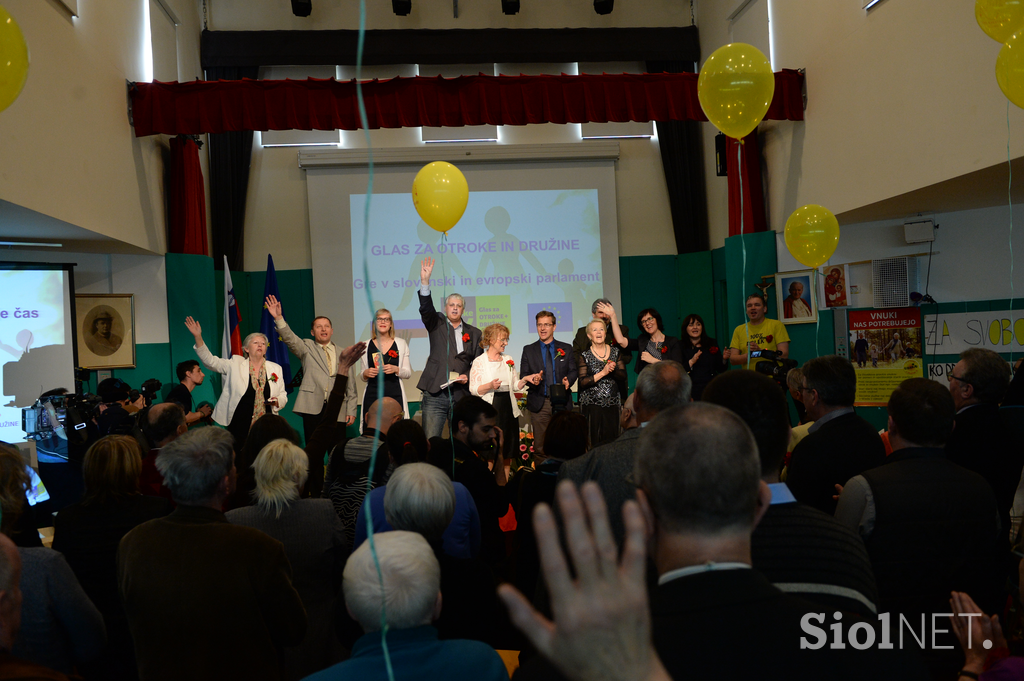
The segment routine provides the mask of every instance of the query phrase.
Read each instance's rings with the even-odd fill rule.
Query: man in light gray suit
[[[639,427],[624,432],[614,441],[594,449],[580,457],[567,461],[559,470],[558,479],[570,479],[578,486],[589,480],[597,481],[606,501],[613,531],[619,546],[623,543],[625,530],[622,519],[621,507],[627,500],[636,499],[636,489],[633,476],[634,460],[645,425],[659,413],[669,408],[688,404],[691,399],[692,382],[683,366],[671,359],[646,366],[638,377],[633,397],[633,407]]]
[[[455,293],[446,297],[444,313],[437,312],[431,296],[430,279],[435,260],[427,256],[421,263],[421,283],[419,298],[421,319],[428,333],[430,348],[429,355],[417,386],[421,393],[421,409],[423,413],[423,427],[428,439],[440,436],[451,409],[459,400],[468,395],[468,374],[473,360],[483,352],[480,346],[482,331],[464,321],[462,317],[465,305],[463,297]],[[440,387],[450,383],[448,387]]]
[[[301,360],[303,368],[303,379],[294,403],[293,411],[302,417],[303,423],[304,440],[308,443],[314,430],[319,423],[335,379],[338,358],[341,350],[332,342],[333,328],[329,318],[320,316],[314,318],[311,331],[313,338],[300,339],[290,328],[283,316],[281,302],[273,295],[266,297],[265,305],[275,321],[276,330],[291,352]],[[351,425],[355,420],[357,398],[354,378],[350,375],[346,388],[345,401],[337,419]],[[313,497],[319,497],[323,484],[323,465],[311,465],[307,488]]]

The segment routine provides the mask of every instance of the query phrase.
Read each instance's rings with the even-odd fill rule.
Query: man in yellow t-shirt
[[[746,307],[749,323],[738,325],[734,331],[730,345],[734,352],[730,358],[732,364],[752,368],[759,362],[769,360],[754,358],[748,363],[748,353],[757,350],[769,350],[778,352],[781,358],[788,358],[789,337],[785,327],[779,320],[765,318],[766,308],[765,301],[760,295],[752,294],[746,299]]]

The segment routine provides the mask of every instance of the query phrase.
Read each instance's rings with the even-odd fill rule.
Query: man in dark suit
[[[991,486],[995,494],[1003,539],[1008,538],[1010,525],[1009,516],[1024,463],[1024,446],[1007,427],[1000,417],[999,407],[1011,379],[1007,362],[993,351],[979,348],[964,351],[949,378],[949,388],[956,410],[955,427],[945,446],[946,455],[953,463],[980,474]]]
[[[885,447],[875,428],[854,411],[857,376],[853,366],[847,359],[834,355],[811,359],[802,367],[803,381],[801,392],[808,419],[814,421],[807,436],[800,441],[794,449],[786,482],[796,500],[834,516],[836,485],[844,485],[850,478],[885,462]]]
[[[291,569],[282,544],[254,528],[229,524],[220,508],[233,490],[236,477],[232,436],[224,429],[209,427],[186,433],[163,448],[156,462],[178,508],[171,515],[138,525],[120,541],[117,564],[119,590],[135,644],[140,680],[179,679],[282,678],[280,648],[301,643],[306,631],[306,615],[300,597],[291,582]]]
[[[742,420],[724,407],[702,403],[662,410],[642,431],[634,471],[637,501],[652,536],[648,537],[659,579],[650,599],[653,645],[671,678],[760,679],[807,679],[928,678],[919,661],[909,651],[829,646],[827,623],[837,619],[831,611],[777,590],[751,564],[751,532],[770,504],[771,492],[762,480],[756,440]],[[622,572],[615,564],[616,550],[606,536],[597,538],[600,567],[575,561],[577,580],[573,582],[564,563],[545,561],[554,604],[559,606],[564,588],[596,582]],[[540,650],[557,657],[559,649],[544,645],[554,630],[533,612],[534,626],[522,627]],[[874,643],[880,640],[871,623],[840,613],[838,623],[843,642],[851,640],[850,628],[856,622],[863,643],[869,628]],[[536,658],[524,662],[516,679],[557,678],[549,664]],[[526,601],[501,590],[516,623],[528,622]],[[570,548],[577,556],[590,557],[577,549],[585,540],[577,530],[566,536]],[[578,527],[582,509],[567,509],[568,527]],[[585,488],[589,517],[602,512],[600,503],[591,505],[592,493]],[[563,486],[556,495],[563,504],[572,491]],[[544,510],[537,514],[542,530],[549,514]],[[634,589],[641,569],[631,565]],[[633,625],[642,630],[648,622],[638,617]],[[632,519],[629,552],[635,554]],[[549,550],[558,543],[548,539],[542,547]],[[575,606],[584,611],[591,606],[584,601]],[[622,654],[612,649],[609,658]]]
[[[635,456],[644,424],[654,418],[659,412],[672,407],[685,405],[690,402],[692,383],[686,370],[678,362],[666,360],[645,367],[638,377],[633,399],[637,419],[641,426],[624,432],[614,441],[594,449],[580,457],[566,462],[559,470],[558,479],[570,479],[579,486],[588,480],[595,480],[601,489],[610,511],[611,525],[616,539],[621,545],[625,530],[622,520],[621,507],[628,500],[635,498],[636,487],[632,477]]]
[[[567,394],[568,404],[560,406],[572,408],[571,386],[577,381],[578,371],[572,352],[572,346],[554,339],[557,321],[554,314],[549,311],[542,311],[536,314],[536,324],[539,341],[524,347],[520,367],[520,375],[527,376],[541,374],[541,376],[531,381],[532,385],[527,394],[527,408],[530,412],[530,419],[535,437],[535,448],[543,454],[544,435],[552,416],[552,406],[549,393],[552,385],[562,384]]]
[[[456,293],[448,295],[445,301],[445,313],[436,311],[430,292],[430,278],[434,265],[434,260],[427,256],[421,263],[421,285],[419,296],[421,319],[428,333],[430,348],[428,358],[417,386],[421,393],[421,409],[423,413],[423,426],[427,439],[440,436],[451,409],[459,400],[468,395],[468,372],[473,360],[483,351],[480,345],[482,330],[465,322],[462,317],[465,305],[463,297]],[[450,383],[447,388],[440,387]]]
[[[591,341],[587,334],[587,324],[577,330],[572,346],[575,360],[578,364],[583,353],[591,347]],[[606,338],[609,342],[613,342],[614,336],[610,328],[610,316],[605,312],[598,309],[603,305],[613,306],[608,298],[599,298],[592,303],[592,315],[594,319],[600,319],[606,323]],[[625,365],[628,366],[632,360],[632,353],[628,350],[621,348],[619,351]],[[628,395],[628,380],[619,384],[620,397],[623,403]],[[620,324],[619,327],[623,338],[629,338],[627,325]]]

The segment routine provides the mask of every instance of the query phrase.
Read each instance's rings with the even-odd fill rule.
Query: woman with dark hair
[[[455,558],[476,558],[480,548],[480,519],[475,503],[467,488],[459,482],[454,482],[456,501],[454,516],[442,536],[444,553]],[[429,456],[430,445],[420,424],[410,419],[403,419],[392,425],[387,434],[387,446],[390,458],[396,471],[402,465],[413,463],[430,463]],[[372,519],[374,533],[390,531],[394,528],[386,521],[384,510],[384,499],[387,487],[383,485],[371,491],[364,501],[357,519],[353,551],[360,546],[367,537],[366,515],[368,511]]]
[[[539,558],[532,521],[533,510],[539,502],[553,505],[559,470],[564,462],[581,456],[590,449],[588,420],[579,413],[571,411],[560,411],[554,415],[545,433],[543,454],[535,453],[536,468],[521,467],[509,482],[511,500],[517,521],[514,540],[513,559],[514,569],[513,582],[523,593],[532,598],[536,589],[539,576]]]
[[[640,332],[636,339],[628,339],[623,336],[613,306],[602,302],[598,306],[598,311],[607,314],[610,320],[610,327],[614,335],[616,344],[626,350],[639,352],[634,369],[637,375],[648,365],[665,360],[682,361],[681,348],[679,338],[665,335],[662,317],[655,308],[645,308],[637,315],[637,322]]]
[[[702,319],[698,314],[689,314],[684,320],[682,326],[683,333],[681,342],[682,356],[681,362],[689,373],[692,383],[692,398],[695,402],[700,400],[703,390],[714,377],[728,369],[728,360],[732,353],[732,348],[721,349],[714,338],[709,337]]]

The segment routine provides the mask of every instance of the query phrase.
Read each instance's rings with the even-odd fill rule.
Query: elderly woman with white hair
[[[268,343],[267,337],[261,333],[250,334],[244,339],[242,356],[235,355],[228,359],[216,357],[204,343],[200,324],[189,315],[184,323],[195,339],[194,348],[199,358],[206,367],[224,375],[222,391],[212,414],[215,421],[229,430],[234,437],[236,451],[241,449],[248,434],[251,424],[266,413],[277,413],[287,402],[283,370],[280,365],[265,359]]]
[[[329,499],[299,497],[308,477],[308,457],[302,449],[285,439],[277,439],[266,445],[257,456],[253,465],[256,487],[254,494],[256,505],[231,510],[226,515],[229,522],[258,529],[282,543],[292,568],[292,583],[299,594],[307,613],[308,629],[302,644],[285,650],[285,661],[288,679],[300,679],[339,661],[344,653],[334,631],[333,618],[342,572],[349,552],[343,526]]]

